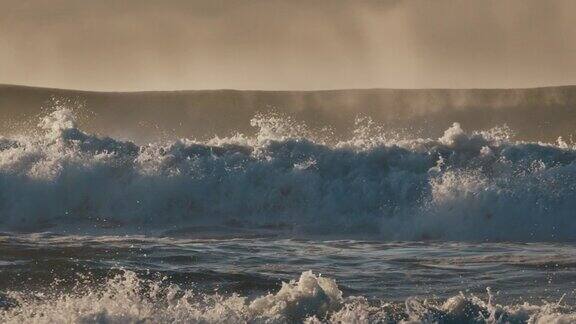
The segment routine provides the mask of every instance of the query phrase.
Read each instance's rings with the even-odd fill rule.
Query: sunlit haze
[[[194,0],[127,0],[123,1],[33,0],[0,0],[0,83],[91,90],[102,90],[245,89],[274,89],[395,88],[499,88],[576,84],[576,68],[572,68],[576,54],[576,25],[573,21],[576,2],[568,0],[455,1],[451,0],[421,1],[340,1],[336,0],[296,1],[262,0],[246,1]]]

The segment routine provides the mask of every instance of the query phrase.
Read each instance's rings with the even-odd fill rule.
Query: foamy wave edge
[[[70,292],[47,294],[28,292],[8,292],[9,305],[0,310],[0,322],[5,323],[187,323],[291,323],[295,322],[316,323],[551,323],[570,323],[576,321],[575,308],[560,302],[532,305],[527,303],[516,305],[498,305],[489,289],[487,300],[471,295],[460,294],[443,301],[409,298],[403,303],[391,303],[383,301],[370,301],[363,297],[344,297],[334,280],[314,274],[310,271],[304,272],[298,280],[283,283],[279,291],[258,298],[249,298],[237,295],[202,294],[158,281],[141,279],[133,272],[125,270],[96,287],[79,284]]]

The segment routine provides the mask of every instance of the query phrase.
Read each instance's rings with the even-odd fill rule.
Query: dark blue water
[[[576,301],[576,244],[546,243],[470,243],[448,242],[387,242],[348,240],[317,240],[274,238],[223,238],[201,239],[141,236],[69,236],[44,233],[40,234],[4,234],[0,236],[0,287],[9,310],[25,307],[41,308],[54,302],[45,296],[52,294],[65,300],[66,309],[51,309],[56,313],[69,311],[76,299],[87,298],[74,295],[92,289],[96,291],[109,289],[111,278],[129,272],[143,282],[130,282],[130,289],[145,284],[146,280],[179,287],[207,297],[217,293],[227,297],[234,293],[247,298],[247,304],[255,298],[278,292],[282,283],[299,278],[302,273],[309,270],[335,280],[343,295],[342,305],[352,302],[345,299],[354,296],[366,298],[367,302],[377,305],[391,303],[400,308],[390,312],[396,316],[406,316],[406,300],[432,300],[436,306],[461,293],[468,298],[474,295],[488,303],[488,287],[492,293],[491,303],[508,307],[519,307],[525,303],[538,305],[533,315],[538,316],[545,312],[546,302],[563,305],[568,309],[556,309],[550,312],[559,319],[559,313],[567,312],[570,319],[575,319],[570,307]],[[9,297],[11,292],[22,292],[25,300],[39,291],[47,295],[18,305],[18,301]],[[100,307],[93,305],[82,316],[98,313]],[[15,320],[14,314],[3,314],[2,320]],[[95,303],[103,303],[103,296],[93,298]],[[26,314],[25,320],[38,320],[30,314]],[[314,308],[309,314],[324,313]],[[290,314],[285,310],[278,310],[279,315]],[[426,319],[427,313],[423,311],[420,320]],[[163,304],[159,296],[153,303]],[[134,300],[116,300],[118,304]],[[116,298],[126,298],[116,293]],[[247,319],[255,320],[253,314]],[[288,320],[280,316],[279,321]],[[108,309],[112,313],[119,310]]]

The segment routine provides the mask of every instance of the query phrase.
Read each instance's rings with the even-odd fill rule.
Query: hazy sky
[[[412,88],[526,87],[548,85],[576,84],[576,0],[423,0],[419,1],[255,0],[0,0],[0,83],[7,83],[95,90],[197,89],[218,88],[259,89],[313,89],[383,87]]]

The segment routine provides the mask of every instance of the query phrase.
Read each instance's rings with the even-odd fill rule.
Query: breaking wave
[[[76,127],[75,117],[71,110],[60,108],[42,118],[37,134],[0,138],[0,228],[7,230],[70,230],[74,228],[156,230],[199,230],[213,228],[244,232],[261,231],[311,235],[327,234],[368,235],[394,240],[477,240],[562,241],[573,240],[576,232],[576,149],[561,139],[554,144],[513,141],[505,128],[469,133],[455,123],[438,139],[413,138],[386,133],[366,119],[359,121],[353,138],[336,140],[327,132],[314,132],[284,116],[272,114],[255,116],[251,124],[260,130],[254,137],[239,135],[207,141],[182,140],[142,145],[86,133]]]
[[[222,323],[292,323],[296,322],[315,323],[533,323],[568,323],[576,321],[575,309],[561,302],[532,305],[527,303],[515,305],[499,305],[489,290],[485,299],[470,295],[459,294],[444,301],[409,298],[403,303],[369,300],[363,297],[344,297],[334,280],[316,275],[309,271],[303,273],[298,280],[284,283],[278,291],[261,297],[249,298],[238,295],[203,294],[158,280],[140,279],[136,273],[126,270],[96,286],[77,285],[71,292],[48,293],[9,292],[0,314],[0,322],[5,323]]]

